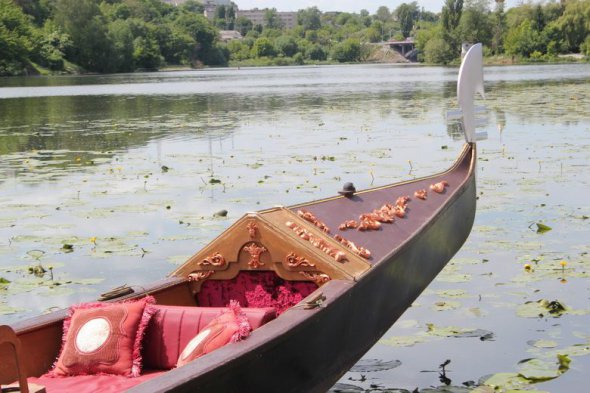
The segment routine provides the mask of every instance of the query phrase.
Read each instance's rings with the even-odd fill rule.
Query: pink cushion
[[[180,354],[189,342],[207,325],[227,309],[223,307],[198,307],[166,306],[156,305],[157,312],[149,323],[144,340],[143,357],[145,367],[152,369],[170,369],[175,367]],[[253,330],[275,318],[276,314],[274,308],[242,308],[248,319],[249,324]]]
[[[57,378],[48,376],[47,374],[37,378],[32,377],[28,378],[28,382],[44,386],[48,393],[61,392],[90,393],[100,392],[103,393],[112,393],[124,391],[130,388],[164,373],[166,371],[152,370],[146,371],[140,376],[135,378],[128,378],[123,376],[109,375],[89,375],[71,376],[64,378]]]
[[[71,307],[69,317],[64,320],[62,349],[53,369],[49,374],[55,377],[64,376],[94,374],[111,374],[135,377],[140,376],[141,366],[141,345],[144,332],[151,317],[155,310],[151,305],[154,301],[154,297],[146,297],[138,300],[116,303],[105,303],[101,302],[87,303]]]
[[[232,301],[229,309],[214,319],[202,330],[194,337],[188,343],[179,356],[176,367],[180,367],[231,342],[236,342],[248,337],[251,331],[251,327],[245,314],[241,309],[238,302]]]

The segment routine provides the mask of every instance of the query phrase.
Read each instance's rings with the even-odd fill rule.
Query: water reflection
[[[335,194],[344,181],[353,181],[359,189],[401,180],[447,168],[461,148],[462,138],[455,128],[446,126],[445,112],[455,107],[454,68],[369,66],[204,71],[91,77],[26,79],[31,88],[0,89],[0,216],[0,276],[12,282],[0,290],[0,317],[7,322],[87,299],[123,283],[139,285],[161,278],[246,212],[279,204],[288,205]],[[553,352],[526,343],[551,338],[563,353],[588,344],[587,329],[589,318],[587,299],[590,250],[587,243],[590,144],[588,128],[590,70],[584,65],[540,67],[486,67],[486,99],[489,140],[478,145],[478,210],[474,230],[460,253],[406,314],[364,358],[380,366],[367,369],[362,362],[339,382],[354,391],[372,390],[372,385],[410,390],[439,385],[439,365],[450,359],[444,375],[465,390],[485,375],[500,372],[519,372],[519,361],[531,357],[555,359]],[[538,388],[551,391],[581,391],[590,360],[577,352],[568,372]],[[520,318],[514,310],[521,305],[541,299],[558,300],[580,313],[554,318]],[[54,286],[46,275],[36,278],[27,273],[29,265],[53,265],[54,279],[64,285]],[[433,333],[469,330],[492,332],[494,340]],[[553,228],[541,235],[528,228],[539,221]],[[228,219],[212,218],[214,211],[229,210]],[[555,261],[568,260],[567,277]],[[0,84],[18,86],[15,79],[2,79]],[[38,260],[31,257],[30,250],[44,251]],[[524,271],[523,264],[534,264],[534,273]],[[70,90],[53,89],[49,84],[66,85]],[[71,244],[73,252],[64,252],[63,243]]]

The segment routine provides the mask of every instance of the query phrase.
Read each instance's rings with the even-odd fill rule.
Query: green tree
[[[442,9],[441,20],[444,31],[448,34],[452,34],[459,25],[462,13],[463,7],[463,0],[445,0],[445,4]]]
[[[524,20],[518,27],[510,29],[507,34],[505,40],[505,50],[508,55],[519,55],[528,58],[534,51],[542,52],[544,51],[541,34],[537,30],[532,27],[532,20]]]
[[[91,71],[106,72],[110,72],[114,71],[109,59],[111,54],[111,44],[108,38],[108,33],[106,21],[101,13],[96,0],[57,0],[55,5],[54,18],[56,22],[72,39],[72,49],[67,53],[67,57],[75,63]]]
[[[8,75],[21,72],[27,62],[29,55],[33,49],[33,32],[32,27],[28,19],[21,9],[10,0],[0,0],[0,75]]]
[[[475,43],[479,42],[486,46],[490,45],[491,43],[493,32],[493,27],[490,10],[488,8],[488,4],[487,0],[467,0],[463,9],[458,28],[457,28],[459,36],[461,42]]]
[[[359,39],[349,38],[344,41],[336,45],[333,50],[331,57],[335,60],[339,62],[355,62],[360,60],[361,54],[361,47]]]
[[[241,35],[244,36],[251,30],[253,29],[253,24],[251,20],[245,17],[241,16],[240,16],[236,18],[235,23],[235,29],[240,32]]]
[[[270,57],[275,56],[276,52],[271,40],[266,37],[259,37],[254,43],[252,50],[252,55],[255,57]]]
[[[306,30],[317,30],[321,28],[321,14],[320,10],[316,7],[310,7],[303,10],[299,10],[297,16],[297,23],[302,26]]]
[[[450,51],[449,55],[452,59],[458,57],[460,53],[460,39],[458,36],[458,27],[460,22],[463,9],[463,0],[445,0],[445,4],[442,9],[441,17],[442,33],[441,39],[445,40],[448,45]],[[432,44],[432,51],[442,47],[439,40]]]
[[[573,52],[577,52],[580,50],[580,46],[585,40],[590,33],[590,1],[586,0],[573,0],[566,3],[565,10],[562,16],[556,21],[557,27],[561,30],[566,50]]]
[[[134,55],[134,38],[129,20],[118,19],[108,25],[108,35],[113,45],[113,52],[110,59],[113,64],[114,69],[119,72],[129,72],[134,70],[136,66]]]
[[[426,44],[424,50],[424,58],[427,63],[440,64],[447,64],[453,60],[455,56],[452,53],[452,51],[448,42],[442,38],[438,37],[429,40]]]
[[[295,55],[298,51],[298,47],[297,43],[293,37],[285,35],[282,35],[275,40],[274,46],[278,53],[283,55],[287,57],[291,57]]]
[[[504,47],[504,38],[506,31],[506,16],[504,12],[504,1],[498,1],[496,3],[494,12],[492,18],[492,39],[491,48],[493,53],[497,55],[503,53]]]
[[[311,60],[318,61],[324,61],[327,59],[328,55],[327,51],[324,50],[321,45],[317,44],[314,44],[308,48],[305,53],[306,57]]]
[[[214,46],[217,39],[218,31],[212,26],[207,18],[200,14],[194,15],[196,14],[183,13],[176,19],[175,24],[179,30],[187,34],[194,40],[196,48],[193,61],[200,61],[206,63],[207,54],[211,51]]]
[[[271,8],[273,9],[266,9],[264,16],[264,26],[265,28],[276,29],[282,29],[283,25],[281,20],[278,15],[276,8]]]
[[[384,6],[380,6],[377,10],[375,16],[375,18],[383,23],[384,23],[391,19],[391,13],[388,7]]]
[[[136,37],[133,43],[133,57],[135,65],[138,68],[148,70],[154,70],[159,68],[162,61],[157,43],[154,39],[142,37]]]
[[[418,5],[415,1],[411,3],[403,3],[396,8],[393,13],[399,22],[402,34],[404,37],[409,37],[411,33],[415,23],[418,19],[420,15],[420,11]]]
[[[20,6],[24,13],[32,16],[36,25],[38,26],[42,26],[49,16],[50,12],[49,5],[47,0],[14,0],[14,3],[19,6]]]

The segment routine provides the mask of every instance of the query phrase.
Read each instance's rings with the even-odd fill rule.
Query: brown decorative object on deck
[[[190,273],[188,276],[188,280],[191,281],[196,281],[196,282],[200,281],[205,280],[215,273],[215,271],[213,270],[208,270],[210,271],[205,271]]]
[[[219,253],[216,253],[211,256],[206,258],[202,261],[198,263],[198,265],[203,266],[208,266],[223,267],[227,265],[227,262],[223,256]]]
[[[348,248],[354,253],[366,259],[370,258],[371,254],[371,252],[367,249],[356,245],[352,241],[348,240],[337,234],[337,235],[334,236],[335,239],[344,245]]]
[[[264,263],[260,261],[260,257],[262,253],[267,252],[266,248],[262,246],[258,246],[257,244],[253,242],[248,245],[249,246],[244,247],[245,252],[246,251],[250,254],[251,258],[251,259],[248,263],[248,265],[252,268],[258,268],[261,266],[265,265]]]
[[[309,241],[314,247],[318,248],[335,259],[335,260],[339,262],[343,262],[347,260],[345,253],[333,247],[328,243],[324,240],[315,236],[304,228],[300,227],[291,221],[288,221],[284,224],[291,229],[300,237],[305,240]]]
[[[326,274],[318,272],[307,272],[303,271],[299,273],[305,277],[305,278],[314,282],[319,286],[321,286],[331,280],[331,278]]]
[[[313,224],[324,232],[326,233],[330,233],[330,230],[328,226],[324,223],[318,219],[310,212],[306,210],[302,209],[297,211],[297,213],[300,217]]]
[[[421,189],[414,192],[414,196],[422,200],[426,200],[427,198],[427,192],[425,189]]]
[[[297,255],[293,252],[290,252],[285,258],[285,262],[288,266],[293,268],[298,267],[315,267],[315,264],[314,264],[310,262],[305,258]]]
[[[446,187],[449,186],[448,182],[444,180],[443,181],[433,184],[430,185],[430,189],[438,193],[442,193],[444,192]]]
[[[256,238],[256,234],[258,230],[258,226],[257,226],[256,222],[252,221],[247,224],[247,228],[249,235],[250,239],[252,239],[252,240]]]
[[[347,220],[339,226],[339,229],[342,230],[353,229],[357,228],[359,224],[354,220]]]

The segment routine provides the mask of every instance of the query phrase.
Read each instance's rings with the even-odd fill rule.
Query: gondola
[[[462,125],[467,140],[456,162],[446,171],[430,176],[357,192],[350,183],[337,196],[302,204],[248,213],[164,279],[140,290],[123,287],[106,294],[93,312],[129,307],[149,295],[150,319],[134,344],[141,342],[142,371],[135,376],[110,374],[97,366],[117,362],[118,357],[87,362],[88,369],[66,370],[65,376],[55,376],[50,369],[75,361],[64,357],[64,351],[74,348],[85,356],[100,353],[113,340],[116,349],[124,345],[118,339],[94,337],[94,346],[79,340],[82,331],[91,325],[85,321],[73,334],[75,313],[63,310],[0,327],[0,384],[14,382],[9,389],[24,391],[115,392],[325,392],[368,351],[423,291],[465,242],[473,225],[476,208],[476,147],[474,93],[483,91],[482,51],[478,43],[466,53],[460,70],[457,90]],[[232,314],[236,319],[234,333],[229,343],[205,352],[191,361],[179,363],[188,349],[203,348],[219,325],[220,316]],[[106,317],[109,332],[130,319],[131,310],[114,323]],[[69,333],[64,331],[64,319],[69,326]]]

